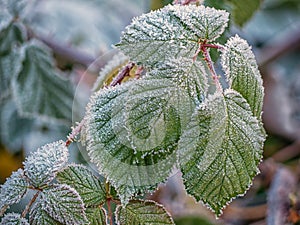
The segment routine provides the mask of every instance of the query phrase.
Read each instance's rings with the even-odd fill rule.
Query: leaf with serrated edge
[[[149,224],[153,225],[164,224],[174,224],[174,223],[170,215],[164,208],[162,205],[160,205],[153,201],[150,201],[134,200],[124,207],[125,206],[118,206],[115,213],[116,215],[116,221],[118,225],[132,225]]]
[[[24,164],[24,168],[25,174],[29,179],[31,184],[35,187],[42,187],[50,183],[55,177],[58,171],[62,169],[66,164],[68,160],[69,153],[64,141],[59,141],[47,144],[38,149],[36,152],[32,152],[26,159],[23,164]]]
[[[132,111],[126,109],[125,105],[131,97],[129,90],[135,90],[135,99],[140,100],[136,88],[138,87],[137,82],[129,82],[122,85],[99,91],[92,96],[87,108],[86,118],[87,146],[87,150],[91,159],[98,167],[100,174],[104,175],[116,189],[123,203],[125,203],[135,194],[153,190],[160,183],[166,180],[170,173],[176,162],[176,148],[180,133],[180,128],[179,119],[175,108],[171,106],[163,106],[164,102],[160,97],[173,89],[173,93],[179,92],[176,85],[169,82],[164,84],[160,79],[156,82],[152,81],[147,83],[138,82],[139,86],[140,94],[144,95],[147,88],[150,94],[151,88],[156,85],[156,92],[152,95],[155,104],[151,104],[154,108],[147,114],[158,118],[153,126],[149,128],[152,139],[147,136],[145,140],[139,140],[139,138],[143,138],[141,132],[135,133],[137,136],[130,136],[136,141],[131,143],[133,139],[129,140],[129,133],[133,134],[132,131],[134,124],[130,124],[132,120],[128,120],[127,113],[130,117]],[[162,104],[163,110],[157,107],[157,103]],[[133,112],[137,113],[143,108],[138,108]],[[156,135],[155,131],[160,132],[157,134],[167,133],[162,135]],[[150,95],[147,103],[151,103]],[[140,113],[139,118],[144,115]],[[167,95],[163,97],[167,100]],[[147,110],[152,109],[147,106]],[[148,83],[152,86],[147,85]]]
[[[21,50],[24,58],[23,61],[23,67],[19,74],[13,78],[12,85],[13,95],[20,114],[27,117],[36,117],[48,121],[58,121],[66,123],[70,123],[72,113],[73,95],[73,87],[69,81],[61,77],[56,69],[49,49],[43,44],[35,40],[34,40],[24,45]]]
[[[29,213],[29,220],[31,225],[61,225],[61,223],[55,220],[51,217],[49,216],[47,212],[42,209],[42,200],[41,202],[39,198],[34,204]]]
[[[132,61],[148,66],[152,66],[158,62],[165,61],[169,58],[176,58],[179,56],[183,56],[189,58],[193,57],[199,46],[199,40],[206,40],[210,41],[214,40],[222,34],[228,22],[228,14],[226,11],[213,9],[208,7],[191,5],[186,6],[174,5],[169,5],[161,9],[148,13],[134,19],[130,25],[126,27],[126,28],[122,35],[120,43],[115,46],[129,56]]]
[[[198,105],[202,99],[207,95],[208,86],[207,73],[203,63],[188,58],[180,57],[176,59],[168,59],[166,62],[160,63],[154,68],[147,74],[146,78],[150,79],[154,78],[159,79],[166,79],[170,80],[176,84],[177,84],[180,91],[186,91],[191,98],[194,99]]]
[[[250,106],[253,113],[260,121],[261,119],[261,115],[263,102],[264,90],[262,84],[262,79],[253,53],[251,50],[251,48],[246,41],[237,36],[230,38],[227,42],[221,56],[221,64],[226,75],[229,83],[230,88],[235,90],[241,94],[247,101]]]
[[[18,169],[17,171],[12,173],[12,174],[1,187],[0,192],[0,216],[3,215],[4,211],[11,205],[19,202],[26,193],[27,189],[29,185],[24,175],[24,171],[22,169]]]
[[[219,216],[222,212],[222,208],[234,198],[245,193],[250,186],[253,178],[258,172],[258,165],[262,158],[262,151],[265,135],[261,123],[253,116],[250,108],[247,102],[240,94],[233,90],[226,90],[224,95],[218,93],[211,98],[198,110],[194,114],[190,124],[184,133],[179,143],[179,158],[183,175],[184,182],[188,193],[192,195],[197,200],[201,200]]]
[[[41,201],[42,209],[50,216],[61,223],[66,224],[80,225],[86,223],[87,221],[84,204],[80,196],[76,190],[67,185],[60,185],[56,184],[43,190],[41,194]]]
[[[87,218],[90,223],[89,225],[106,225],[107,223],[107,214],[105,209],[97,207],[98,208],[87,208],[86,211]]]
[[[74,188],[79,194],[84,202],[86,206],[97,206],[105,202],[106,198],[105,188],[99,179],[93,175],[91,171],[86,167],[82,165],[78,165],[72,164],[74,165],[69,165],[57,174],[57,178],[58,182],[62,184],[66,184]]]
[[[24,218],[22,218],[20,214],[14,213],[9,213],[5,215],[2,219],[0,223],[0,225],[29,225],[28,221]]]

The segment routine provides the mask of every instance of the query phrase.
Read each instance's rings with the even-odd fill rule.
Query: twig
[[[294,192],[296,187],[296,177],[289,170],[284,168],[280,168],[275,175],[268,194],[268,197],[267,206],[268,204],[267,223],[269,225],[278,225],[287,224],[287,219],[289,212],[289,207],[290,203],[289,198],[290,193]]]
[[[40,193],[40,191],[37,191],[33,197],[27,205],[23,212],[22,213],[21,217],[24,217],[22,218],[26,217],[26,216],[30,209],[32,205],[36,200]]]
[[[110,84],[109,86],[114,87],[112,86],[116,86],[116,85],[121,83],[123,79],[127,76],[130,76],[130,74],[129,74],[131,70],[134,66],[135,64],[133,62],[129,62],[118,74],[113,80]]]
[[[222,219],[228,220],[233,219],[252,220],[256,220],[265,218],[267,209],[267,205],[265,204],[261,204],[263,205],[251,206],[247,207],[243,207],[239,206],[240,207],[235,206],[231,206],[226,209],[222,217]]]
[[[275,161],[280,162],[284,162],[289,160],[299,155],[300,153],[300,140],[297,140],[297,141],[275,153],[272,157]]]
[[[65,145],[68,147],[76,138],[79,134],[83,127],[85,123],[85,119],[81,119],[83,120],[79,123],[78,122],[76,127],[72,127],[72,131],[67,137],[67,139]]]

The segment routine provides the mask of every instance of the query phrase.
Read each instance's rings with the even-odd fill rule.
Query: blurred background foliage
[[[173,1],[167,0],[68,0],[64,1],[54,0],[11,0],[19,6],[6,9],[1,4],[10,0],[0,0],[0,183],[4,182],[11,172],[22,166],[23,157],[43,144],[56,140],[65,139],[72,125],[81,119],[92,86],[105,62],[114,54],[111,45],[119,41],[120,33],[133,17],[153,9],[158,9]],[[268,136],[264,151],[264,160],[260,166],[261,174],[255,178],[253,185],[246,195],[237,199],[226,208],[222,217],[218,220],[206,209],[185,194],[178,173],[171,177],[166,185],[162,185],[157,192],[149,197],[165,205],[175,218],[176,224],[250,224],[254,225],[273,224],[300,224],[300,197],[299,186],[300,168],[299,164],[300,146],[300,0],[205,0],[203,4],[221,9],[225,9],[231,12],[231,22],[224,37],[219,40],[222,44],[229,36],[237,33],[252,45],[260,67],[265,88],[264,112],[263,117]],[[80,147],[74,144],[72,148],[72,161],[85,162],[84,153],[79,151]],[[215,60],[218,53],[214,52]]]

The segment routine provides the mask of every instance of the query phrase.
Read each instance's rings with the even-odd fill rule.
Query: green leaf
[[[176,58],[180,56],[191,58],[193,57],[199,46],[199,41],[204,40],[213,41],[223,33],[228,21],[228,12],[221,10],[217,10],[208,7],[191,5],[186,6],[174,5],[169,5],[159,10],[150,12],[134,19],[132,23],[128,26],[126,28],[121,38],[121,42],[116,46],[134,61],[148,66],[152,66],[161,61],[165,61],[170,58]]]
[[[24,56],[23,67],[21,71],[14,79],[12,84],[14,97],[21,115],[29,117],[37,117],[47,121],[52,120],[56,121],[69,122],[72,114],[73,92],[73,88],[70,82],[62,78],[55,69],[52,57],[51,57],[49,49],[41,43],[36,41],[32,41],[22,47],[22,52]]]
[[[87,208],[86,211],[87,218],[90,223],[89,225],[106,225],[107,223],[107,216],[106,212],[104,208],[100,208],[99,207],[95,208]]]
[[[230,88],[237,91],[246,99],[249,104],[254,115],[261,121],[261,115],[263,102],[264,90],[262,84],[262,79],[256,62],[255,57],[251,50],[251,48],[246,41],[237,36],[230,38],[227,42],[221,56],[221,63],[227,77],[229,84]]]
[[[86,206],[98,206],[106,201],[106,197],[105,188],[102,183],[98,178],[94,176],[90,170],[84,166],[80,165],[69,165],[57,174],[57,178],[58,182],[62,184],[66,184],[74,188],[78,192]]]
[[[254,177],[258,171],[258,165],[262,158],[262,151],[265,135],[262,125],[257,118],[253,116],[250,108],[247,102],[240,94],[233,90],[226,90],[224,95],[218,94],[209,99],[200,109],[195,112],[189,126],[184,133],[179,143],[179,157],[185,186],[188,193],[195,197],[196,201],[200,200],[206,204],[219,216],[222,212],[222,208],[234,198],[245,193],[250,186]]]
[[[44,186],[50,183],[55,177],[58,171],[60,171],[65,165],[67,163],[69,154],[65,143],[63,140],[44,145],[35,152],[33,152],[28,156],[24,162],[24,168],[25,174],[30,181],[33,186],[39,188]]]
[[[29,185],[24,175],[24,171],[21,169],[19,169],[10,176],[2,186],[1,184],[0,193],[0,216],[2,216],[6,209],[11,205],[20,201],[26,193],[28,185]]]
[[[22,218],[20,214],[14,213],[8,213],[10,214],[6,214],[2,219],[0,223],[0,225],[29,225],[28,221],[24,218]]]
[[[255,12],[255,11],[259,9],[260,5],[263,1],[261,0],[246,0],[242,1],[238,0],[227,0],[227,2],[231,3],[233,9],[232,10],[233,19],[235,23],[241,27],[252,17]]]
[[[4,29],[12,22],[13,18],[13,17],[6,8],[2,8],[0,12],[0,32]]]
[[[167,211],[162,207],[164,206],[159,205],[155,202],[151,201],[143,201],[135,200],[124,207],[122,206],[121,205],[117,207],[116,212],[116,218],[117,224],[124,225],[144,225],[149,224],[153,225],[166,224],[174,224],[174,223],[171,217]]]
[[[35,203],[31,209],[29,215],[29,220],[31,225],[61,225],[61,223],[55,220],[51,217],[49,215],[42,207],[42,201],[39,200],[35,202]]]
[[[208,75],[204,66],[203,63],[187,58],[180,57],[177,59],[169,59],[162,63],[160,63],[147,74],[150,79],[154,78],[159,79],[166,79],[171,81],[178,85],[178,91],[185,91],[197,104],[202,101],[203,98],[207,95],[208,85],[207,77]]]
[[[84,205],[82,200],[80,196],[76,190],[67,185],[58,185],[56,184],[43,190],[41,194],[42,208],[49,216],[63,224],[69,225],[67,224],[79,225],[83,224],[87,222]]]
[[[187,123],[188,113],[190,108],[190,98],[183,95],[178,89],[177,85],[166,79],[152,79],[126,83],[123,85],[101,90],[93,95],[87,108],[86,116],[87,120],[85,129],[87,137],[87,150],[91,159],[98,167],[100,174],[104,175],[116,189],[123,203],[126,203],[134,194],[152,190],[156,188],[157,184],[163,182],[169,175],[176,162],[176,149],[181,130],[180,131],[181,124]],[[187,109],[177,112],[176,107],[181,102],[188,105]],[[185,100],[179,101],[179,97]],[[182,118],[178,118],[181,113]]]
[[[21,45],[26,39],[27,33],[26,35],[26,30],[25,26],[21,23],[13,22],[15,23],[12,23],[7,27],[0,32],[0,56],[10,54],[14,48],[18,47],[22,46]]]

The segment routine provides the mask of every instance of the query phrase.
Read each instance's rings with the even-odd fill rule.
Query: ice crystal
[[[121,38],[121,42],[116,46],[121,50],[132,60],[147,66],[153,66],[158,62],[167,60],[169,58],[176,58],[179,56],[184,56],[188,58],[192,58],[199,46],[198,45],[199,40],[205,40],[212,41],[221,35],[227,25],[228,19],[228,13],[224,11],[213,9],[208,7],[191,5],[189,6],[169,5],[161,9],[148,13],[134,19],[130,25],[126,27]]]
[[[56,173],[64,167],[68,160],[68,150],[66,146],[64,141],[59,141],[44,145],[35,152],[31,153],[24,162],[24,166],[25,174],[28,178],[33,186],[37,187],[41,187],[51,182],[55,177]]]
[[[226,90],[224,96],[220,94],[211,99],[206,101],[206,107],[202,107],[195,114],[187,130],[183,135],[179,143],[179,153],[180,155],[184,182],[189,194],[208,205],[217,215],[221,214],[222,208],[236,196],[244,194],[246,190],[250,187],[253,178],[258,172],[258,164],[262,158],[262,149],[265,138],[265,134],[260,122],[251,113],[250,107],[244,98],[240,94],[233,90]]]
[[[42,207],[42,202],[40,199],[36,201],[30,211],[29,216],[29,220],[31,225],[61,225],[61,223],[60,223],[51,217],[49,215]]]
[[[85,213],[85,208],[82,200],[80,196],[76,190],[67,185],[52,185],[54,186],[44,189],[41,195],[41,204],[42,208],[49,216],[63,224],[67,224],[80,225],[86,223],[87,219]]]
[[[91,171],[87,168],[81,165],[69,165],[57,174],[57,180],[62,184],[66,184],[74,188],[80,195],[86,206],[97,206],[105,202],[106,198],[105,188],[99,179],[93,175]]]
[[[246,99],[250,106],[253,113],[260,121],[261,115],[263,100],[264,90],[262,84],[262,80],[254,55],[251,50],[251,48],[246,41],[237,36],[230,38],[227,42],[221,56],[221,63],[227,77],[229,84],[231,88],[237,91]]]
[[[0,223],[0,225],[29,225],[28,221],[24,218],[22,218],[20,214],[14,213],[8,213],[10,214],[6,214],[2,219]]]
[[[15,203],[18,203],[25,194],[27,190],[28,184],[24,176],[24,172],[21,168],[15,172],[12,173],[12,174],[1,187],[0,192],[0,216],[2,215],[7,208],[9,206]]]
[[[152,201],[146,201],[136,200],[133,202],[129,203],[126,207],[120,206],[116,209],[116,218],[117,224],[127,225],[136,224],[174,224],[174,223],[171,217],[168,212],[164,209],[164,207]]]

